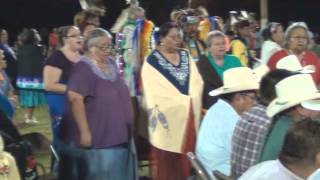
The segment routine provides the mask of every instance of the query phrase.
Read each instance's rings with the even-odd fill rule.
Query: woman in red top
[[[314,80],[319,87],[320,83],[320,63],[318,58],[316,54],[310,51],[308,51],[307,47],[310,42],[310,40],[308,36],[308,28],[306,24],[301,22],[296,22],[298,23],[294,23],[288,27],[285,33],[285,40],[284,49],[278,51],[271,56],[268,62],[268,67],[269,65],[270,69],[275,69],[277,63],[280,59],[289,55],[292,54],[296,55],[300,61],[300,62],[303,66],[310,65],[314,65],[316,69],[314,73],[312,75]]]

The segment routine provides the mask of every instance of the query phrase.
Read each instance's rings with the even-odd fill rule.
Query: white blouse
[[[270,40],[267,40],[266,42],[265,40],[262,46],[261,53],[261,64],[267,64],[271,56],[277,51],[281,49],[281,46],[274,42]]]

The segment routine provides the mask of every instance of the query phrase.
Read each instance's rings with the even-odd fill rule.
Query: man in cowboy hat
[[[274,160],[266,161],[255,166],[251,168],[242,175],[239,180],[297,180],[307,179],[308,180],[319,180],[320,178],[320,122],[307,118],[299,122],[298,122],[290,129],[285,138],[284,144],[278,159]]]
[[[266,109],[269,103],[276,97],[275,86],[279,81],[294,74],[299,73],[310,73],[314,72],[314,66],[308,66],[302,67],[297,57],[293,55],[282,58],[277,64],[277,70],[272,71],[262,78],[260,85],[259,98],[258,103],[245,113],[237,123],[234,132],[232,140],[231,173],[234,178],[237,178],[249,168],[257,163],[258,163],[263,147],[265,141],[270,130],[272,122],[272,118],[268,117],[266,113]]]
[[[210,92],[210,96],[219,96],[218,102],[211,106],[203,120],[197,141],[196,149],[196,153],[199,159],[203,164],[207,171],[211,175],[213,170],[218,170],[225,174],[230,175],[231,139],[235,125],[240,117],[240,115],[256,103],[256,91],[259,87],[258,78],[255,76],[254,71],[246,67],[239,67],[230,69],[224,72],[223,86]]]
[[[304,118],[311,117],[315,117],[319,116],[320,112],[320,101],[316,99],[320,99],[320,94],[313,80],[311,75],[307,74],[297,74],[284,79],[276,84],[276,91],[277,97],[271,102],[267,108],[267,115],[274,119],[272,128],[267,139],[262,152],[260,159],[260,161],[272,160],[277,159],[283,145],[285,136],[289,128],[293,126],[296,122],[300,121]]]

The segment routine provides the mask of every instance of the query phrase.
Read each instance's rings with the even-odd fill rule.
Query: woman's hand
[[[75,122],[76,122],[78,129],[80,133],[80,146],[87,148],[92,146],[92,136],[90,128],[88,122],[85,107],[84,101],[84,97],[80,94],[76,92],[72,91],[68,91],[68,94],[69,100],[71,103],[72,110]]]

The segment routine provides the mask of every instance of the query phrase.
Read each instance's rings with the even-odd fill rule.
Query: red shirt
[[[300,62],[302,65],[303,66],[310,65],[314,65],[316,69],[316,70],[313,74],[312,72],[312,76],[314,80],[317,85],[320,85],[320,64],[319,59],[316,54],[310,51],[306,51],[304,55],[304,56]],[[276,69],[276,65],[279,60],[284,57],[288,56],[290,54],[285,50],[279,50],[271,56],[267,64],[271,70],[272,70]]]

